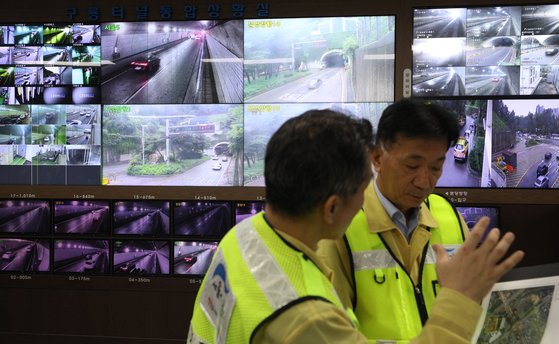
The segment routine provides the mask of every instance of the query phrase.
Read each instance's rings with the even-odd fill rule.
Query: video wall
[[[441,187],[508,188],[559,188],[559,102],[557,98],[559,82],[559,28],[555,24],[559,19],[559,5],[527,5],[517,6],[443,8],[415,8],[413,14],[413,67],[412,96],[441,104],[456,114],[461,128],[459,141],[448,152],[442,176],[437,185]]]
[[[262,186],[262,166],[265,146],[271,133],[287,119],[312,108],[334,107],[374,119],[394,98],[394,16],[178,21],[160,22],[110,22],[88,25],[80,23],[46,24],[0,24],[0,174],[6,176],[0,183],[12,185],[243,186]]]
[[[122,186],[250,187],[263,185],[263,161],[266,144],[273,132],[286,120],[310,109],[333,108],[377,121],[383,109],[394,100],[394,38],[395,22],[393,16],[202,21],[75,23],[53,24],[0,24],[0,174],[5,185],[97,186],[101,189]],[[204,274],[223,235],[238,222],[263,210],[264,201],[169,199],[79,199],[73,194],[60,198],[0,200],[0,271],[12,273],[107,275],[200,276]]]
[[[10,273],[38,273],[106,275],[189,276],[202,276],[208,268],[219,241],[231,227],[242,220],[263,210],[264,201],[239,202],[235,201],[159,201],[47,200],[0,200],[0,271]]]

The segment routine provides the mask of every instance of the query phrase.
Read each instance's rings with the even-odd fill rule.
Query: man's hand
[[[480,244],[489,222],[488,217],[483,217],[476,224],[464,243],[451,258],[440,244],[432,246],[437,256],[436,269],[441,286],[453,289],[462,293],[476,302],[480,302],[500,278],[520,262],[524,256],[524,252],[517,251],[503,259],[514,240],[514,233],[508,232],[500,238],[500,230],[494,227],[487,235],[484,241]]]

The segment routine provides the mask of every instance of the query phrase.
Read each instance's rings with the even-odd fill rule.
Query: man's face
[[[387,198],[401,211],[405,214],[411,209],[418,207],[433,190],[440,176],[448,147],[445,139],[410,138],[398,135],[396,141],[389,147],[378,146],[372,153],[372,159],[377,175],[377,184],[382,194]]]

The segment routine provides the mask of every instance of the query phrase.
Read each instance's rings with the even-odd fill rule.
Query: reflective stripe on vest
[[[227,327],[227,336],[220,336],[218,329],[225,326],[217,322],[224,318],[208,316],[203,310],[203,295],[213,287],[207,283],[211,280],[210,272],[217,263],[215,257],[198,294],[194,310],[189,337],[195,339],[191,343],[223,343],[226,337],[227,343],[249,343],[257,327],[272,316],[289,308],[289,305],[304,297],[319,299],[330,302],[343,309],[332,285],[317,267],[300,252],[288,246],[267,224],[260,213],[238,224],[235,228],[228,232],[219,245],[219,249],[223,256],[228,284],[235,299],[235,305]]]
[[[355,312],[360,323],[362,332],[371,340],[376,340],[380,343],[383,339],[396,343],[405,343],[420,333],[422,325],[418,302],[423,302],[428,313],[431,309],[438,287],[435,268],[436,258],[434,250],[429,245],[425,253],[423,266],[419,272],[420,288],[416,290],[410,277],[385,246],[378,234],[369,232],[368,223],[364,212],[360,211],[354,219],[346,232],[346,237],[352,253],[356,289],[355,293],[357,302]],[[463,241],[460,220],[456,217],[452,205],[445,199],[437,195],[429,196],[430,209],[440,227],[431,229],[430,245],[437,243],[443,245],[449,251],[459,247]],[[445,227],[444,231],[438,230]]]

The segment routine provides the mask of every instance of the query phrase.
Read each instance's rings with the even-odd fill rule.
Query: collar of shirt
[[[375,179],[374,184],[374,189],[377,195],[379,200],[383,207],[394,223],[404,236],[409,240],[413,231],[417,226],[419,222],[419,215],[421,207],[414,208],[411,212],[409,221],[406,221],[405,215],[389,200],[382,194],[378,188],[377,184]]]
[[[314,263],[323,274],[332,282],[332,270],[327,266],[316,252],[305,244],[296,238],[272,226],[266,217],[264,212],[264,219],[268,226],[281,237],[284,242],[294,249],[301,252]]]

